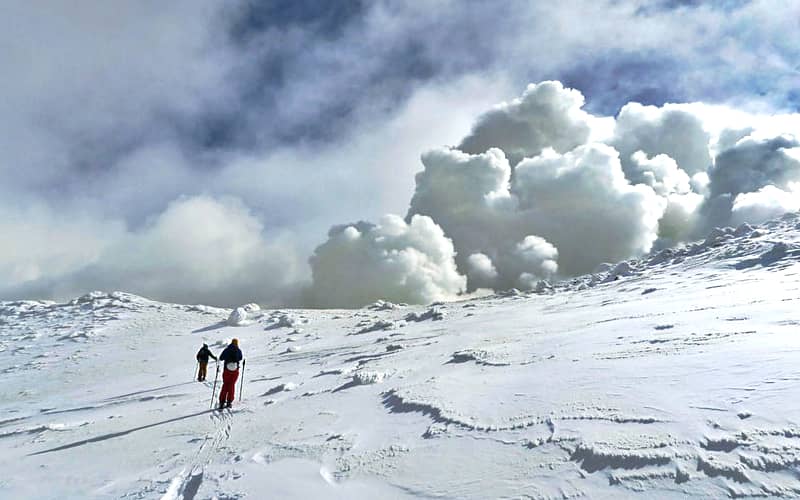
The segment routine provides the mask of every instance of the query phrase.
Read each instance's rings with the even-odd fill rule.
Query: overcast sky
[[[520,286],[551,274],[585,272],[590,262],[638,255],[666,241],[690,237],[682,226],[666,235],[666,219],[678,210],[673,194],[702,196],[703,202],[680,201],[680,210],[703,211],[704,222],[749,221],[771,206],[790,207],[797,180],[794,114],[800,110],[800,5],[796,1],[696,0],[433,1],[198,0],[107,2],[3,1],[0,16],[0,299],[65,299],[96,289],[129,291],[163,300],[231,305],[253,301],[276,305],[356,305],[383,295],[420,301],[486,286]],[[670,147],[645,145],[642,129],[653,124],[628,107],[629,132],[609,121],[630,101],[662,108],[667,103],[704,103],[700,128],[709,131],[727,109],[759,120],[780,113],[783,127],[770,137],[735,136],[727,146],[739,148],[722,158],[730,170],[709,169],[711,186],[729,186],[743,154],[764,150],[780,156],[762,183],[717,192],[698,185],[688,159],[652,160]],[[561,173],[544,174],[553,161],[574,167],[605,165],[585,182],[622,183],[601,196],[604,206],[632,206],[642,217],[632,223],[611,218],[608,226],[635,227],[624,245],[588,257],[575,250],[575,237],[554,230],[553,203],[542,201],[559,190]],[[468,164],[513,177],[509,195],[516,208],[482,207],[476,218],[505,221],[494,237],[510,239],[495,248],[472,237],[487,227],[457,218],[449,192],[429,198],[448,165]],[[514,98],[569,117],[545,123],[552,129],[575,125],[565,139],[541,131],[543,143],[502,144],[515,133],[502,124],[517,117]],[[359,279],[359,252],[387,254],[386,241],[392,240],[403,264],[381,262]],[[687,188],[663,188],[667,173],[643,192],[648,171],[687,173]],[[545,86],[525,94],[529,83],[557,80],[583,98]],[[715,135],[704,155],[712,165],[723,142]],[[338,302],[329,296],[356,283],[370,282]],[[354,248],[346,225],[359,222],[360,241]],[[481,155],[494,146],[505,155],[465,159],[458,154]],[[540,131],[528,116],[524,134]],[[647,153],[641,161],[629,159],[638,149]],[[591,186],[573,197],[599,192]],[[714,199],[729,196],[724,209]]]

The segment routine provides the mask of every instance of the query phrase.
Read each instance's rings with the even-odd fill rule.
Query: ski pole
[[[242,379],[240,387],[240,402],[241,404],[244,382],[244,376],[245,372],[246,358],[242,363]]]
[[[216,371],[214,383],[212,390],[212,396],[210,406],[213,410],[214,402],[214,397],[218,378],[219,372],[219,364],[217,361],[216,366]]]

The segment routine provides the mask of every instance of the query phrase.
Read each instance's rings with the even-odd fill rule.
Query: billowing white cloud
[[[649,157],[664,154],[675,160],[679,168],[690,175],[707,170],[711,164],[709,148],[711,137],[705,129],[703,121],[693,110],[691,106],[668,104],[662,107],[644,106],[638,103],[631,103],[624,106],[617,117],[614,137],[610,143],[619,151],[625,173],[636,173],[636,164],[631,155],[641,150]]]
[[[441,148],[427,152],[421,157],[425,169],[416,176],[417,187],[411,202],[409,217],[418,214],[431,216],[453,241],[458,253],[456,262],[474,281],[470,281],[470,289],[488,286],[513,286],[508,280],[508,274],[503,267],[504,257],[526,234],[515,235],[516,229],[508,229],[516,220],[515,209],[516,199],[510,192],[511,167],[501,149],[494,148],[476,156],[454,149]],[[486,270],[490,265],[498,274],[488,281],[487,272],[476,272],[476,269]],[[470,257],[478,253],[484,257]]]
[[[488,256],[482,253],[474,253],[467,259],[466,264],[470,290],[481,288],[491,288],[502,289],[513,287],[524,289],[530,289],[541,279],[551,278],[558,272],[558,249],[543,238],[534,235],[530,235],[513,245],[508,245],[504,242],[499,244],[497,248],[491,250],[495,257],[499,270]]]
[[[800,179],[800,149],[793,135],[774,131],[796,130],[797,121],[788,115],[773,118],[699,103],[656,107],[632,103],[624,107],[617,118],[613,134],[606,137],[606,143],[590,141],[592,125],[601,118],[584,113],[581,93],[552,82],[529,86],[524,95],[483,115],[459,148],[434,150],[424,155],[409,213],[430,215],[454,241],[457,265],[469,278],[469,288],[531,286],[539,279],[556,274],[566,276],[592,271],[600,262],[620,260],[658,248],[697,237],[714,225],[727,225],[745,220],[757,222],[795,207],[796,182]]]
[[[423,303],[450,298],[466,289],[466,278],[459,273],[455,265],[453,244],[431,218],[417,215],[407,223],[397,215],[385,215],[376,226],[365,222],[334,227],[330,232],[328,240],[317,248],[310,260],[313,282],[307,297],[313,305],[320,307],[359,307],[379,299],[401,302]]]
[[[560,152],[566,152],[588,141],[592,131],[592,122],[597,120],[583,110],[584,97],[578,90],[564,88],[559,81],[547,81],[529,85],[522,96],[509,102],[501,103],[478,119],[470,134],[463,139],[458,149],[467,153],[476,154],[482,153],[491,148],[502,149],[513,165],[525,157],[535,156],[548,147]]]
[[[632,183],[649,185],[658,195],[665,196],[675,193],[684,194],[691,192],[690,178],[684,170],[680,169],[674,159],[664,154],[660,154],[650,159],[643,151],[638,151],[631,156],[631,167],[628,173],[628,177]]]
[[[518,279],[522,288],[530,288],[531,285],[530,280],[540,277],[548,278],[556,274],[558,270],[558,250],[546,240],[538,236],[528,235],[521,241],[515,245],[512,255],[518,259],[519,272]]]
[[[799,149],[793,135],[765,133],[776,130],[776,122],[765,117],[702,104],[643,106],[633,103],[622,108],[612,134],[598,133],[606,119],[583,112],[583,95],[554,81],[529,86],[520,98],[500,105],[482,116],[458,148],[437,148],[422,155],[423,170],[416,175],[416,187],[406,219],[412,224],[423,214],[443,237],[453,239],[446,266],[458,278],[468,277],[467,291],[484,288],[534,287],[539,279],[591,272],[601,262],[618,261],[698,236],[710,226],[747,221],[758,222],[796,207]],[[411,302],[423,302],[440,295],[458,293],[464,286],[434,286],[439,292],[423,293],[398,290],[398,283],[416,275],[414,290],[431,289],[430,271],[423,266],[405,265],[391,273],[371,271],[388,267],[382,226],[363,224],[337,227],[313,259],[316,305],[357,304],[392,295]],[[350,279],[352,297],[324,300]],[[361,271],[367,276],[354,273],[355,262],[374,262]],[[790,125],[798,123],[785,117],[777,122]]]
[[[477,261],[467,261],[468,256],[484,254],[497,270],[496,288],[518,286],[520,274],[525,272],[541,278],[551,275],[557,270],[565,274],[588,272],[601,262],[620,259],[649,250],[657,237],[658,221],[668,203],[648,186],[630,184],[624,176],[615,149],[602,144],[590,144],[564,154],[548,149],[538,156],[524,160],[517,165],[511,182],[511,169],[501,150],[493,149],[479,155],[469,155],[457,150],[440,149],[422,155],[425,170],[417,175],[417,190],[411,202],[410,214],[430,215],[453,240],[459,255],[457,262],[471,276],[480,276],[475,271]],[[470,289],[485,285],[485,276],[481,276],[480,283],[470,283]]]
[[[659,247],[672,245],[689,237],[694,229],[697,221],[697,212],[703,203],[704,197],[700,192],[706,192],[705,187],[708,182],[707,172],[698,172],[692,178],[678,166],[675,160],[663,153],[649,159],[643,151],[638,151],[632,155],[627,175],[631,182],[649,186],[660,196],[666,200],[666,208],[658,224]]]
[[[511,173],[511,168],[503,152],[499,149],[493,148],[481,154],[471,155],[455,149],[441,148],[429,151],[422,155],[423,170],[416,175],[416,190],[411,200],[411,213],[435,214],[437,222],[449,225],[448,218],[452,217],[458,219],[479,219],[484,215],[485,207],[506,206],[515,202],[509,193]],[[489,240],[491,236],[477,234],[469,236],[478,239]]]
[[[518,196],[521,218],[529,233],[543,236],[559,249],[559,269],[568,275],[589,272],[604,261],[617,261],[632,255],[649,251],[657,237],[658,223],[666,207],[665,201],[648,186],[630,184],[625,177],[616,150],[604,144],[589,144],[562,155],[547,149],[542,155],[525,160],[517,166],[513,191]]]
[[[700,209],[705,199],[703,195],[695,192],[680,193],[674,193],[666,195],[667,206],[662,217],[659,221],[658,233],[660,241],[659,246],[671,246],[679,242],[688,240],[692,237],[697,226]]]
[[[467,274],[470,284],[474,288],[489,288],[493,287],[498,276],[498,272],[491,260],[488,256],[479,252],[470,255],[467,259],[466,264],[467,270]]]
[[[422,155],[424,170],[417,175],[417,186],[409,212],[430,215],[453,240],[458,252],[457,263],[470,278],[470,290],[490,284],[497,288],[520,286],[520,275],[527,272],[532,279],[555,275],[554,269],[535,265],[521,258],[515,246],[528,236],[542,238],[554,249],[553,266],[562,276],[588,272],[601,262],[618,260],[648,251],[659,238],[660,244],[682,240],[691,234],[697,222],[697,212],[704,198],[692,186],[702,187],[710,161],[709,144],[711,138],[697,113],[677,107],[657,108],[629,105],[612,135],[605,138],[612,143],[625,143],[631,148],[625,172],[616,149],[603,143],[584,144],[591,137],[592,125],[602,119],[582,111],[583,99],[581,93],[552,82],[529,86],[523,96],[484,115],[462,143],[462,149],[438,149]],[[692,161],[695,168],[705,167],[692,178],[668,153]],[[506,151],[516,156],[513,167],[506,159]]]

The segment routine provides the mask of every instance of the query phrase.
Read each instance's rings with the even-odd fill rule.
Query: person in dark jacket
[[[197,352],[196,358],[199,364],[198,375],[198,381],[202,382],[206,379],[208,362],[210,357],[216,361],[217,359],[210,350],[207,344],[204,343],[201,349]]]
[[[239,365],[243,358],[242,352],[238,346],[238,339],[234,338],[219,356],[220,361],[223,361],[223,385],[220,393],[219,404],[220,409],[227,407],[230,408],[234,399],[235,391],[235,385],[239,375]]]

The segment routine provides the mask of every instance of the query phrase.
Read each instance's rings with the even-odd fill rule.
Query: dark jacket
[[[210,357],[216,360],[217,359],[205,344],[197,353],[196,357],[199,362],[207,363]]]
[[[219,359],[225,362],[234,362],[239,363],[243,358],[242,352],[237,345],[229,344],[223,351],[220,355]]]

